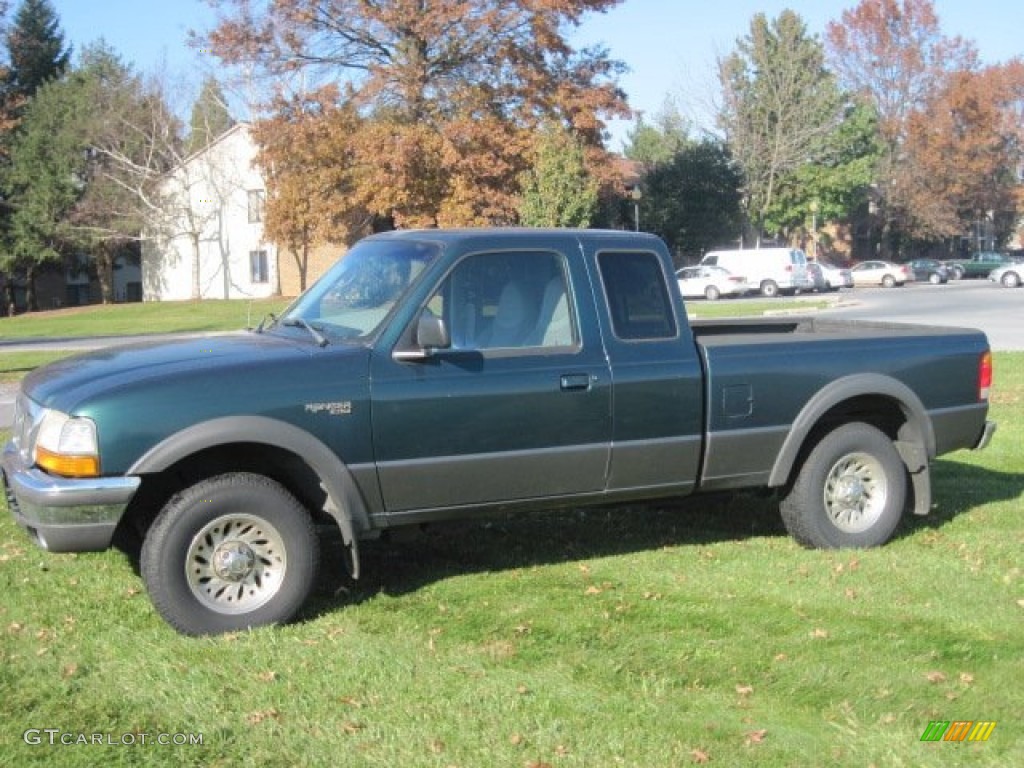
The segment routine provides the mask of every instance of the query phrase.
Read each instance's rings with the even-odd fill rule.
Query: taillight
[[[993,379],[993,365],[991,351],[986,351],[982,356],[979,363],[979,392],[978,390],[979,401],[984,401],[988,400]]]

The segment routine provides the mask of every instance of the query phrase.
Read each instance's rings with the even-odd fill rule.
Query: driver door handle
[[[562,374],[560,380],[560,389],[564,391],[589,390],[591,381],[590,375],[586,373],[576,373],[572,374]]]

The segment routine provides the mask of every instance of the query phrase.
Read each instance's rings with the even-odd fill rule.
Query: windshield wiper
[[[263,316],[257,327],[253,331],[258,334],[263,332],[265,328],[269,328],[276,324],[278,320],[277,316],[272,311]],[[268,326],[267,324],[268,318],[270,322]]]
[[[293,327],[300,326],[307,330],[313,338],[316,343],[319,347],[324,347],[329,343],[327,337],[301,317],[296,316],[286,318],[280,323],[287,327]]]

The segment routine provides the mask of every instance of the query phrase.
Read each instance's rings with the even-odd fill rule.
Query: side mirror
[[[421,361],[430,358],[437,350],[451,348],[451,337],[443,319],[426,310],[420,317],[415,329],[412,348],[394,349],[393,358],[399,361]]]

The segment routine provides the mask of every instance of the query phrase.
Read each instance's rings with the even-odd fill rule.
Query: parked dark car
[[[943,284],[948,282],[950,276],[948,268],[940,261],[933,259],[919,259],[909,262],[916,281],[926,281],[932,284]]]

